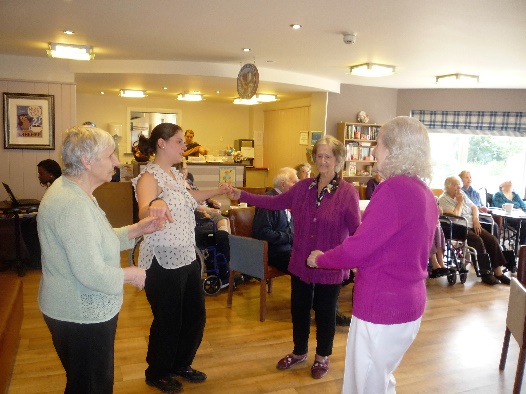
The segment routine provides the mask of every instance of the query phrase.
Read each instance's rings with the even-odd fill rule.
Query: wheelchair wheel
[[[447,276],[448,283],[451,285],[453,285],[455,284],[457,279],[456,272],[450,272]]]
[[[466,282],[468,273],[466,272],[461,272],[459,273],[460,283],[463,284]]]
[[[220,278],[214,275],[211,275],[204,279],[202,285],[204,293],[208,295],[217,295],[221,288],[221,283]]]
[[[130,266],[134,266],[132,265],[138,266],[139,252],[141,242],[142,244],[143,237],[141,237],[137,239],[135,244],[133,248],[130,250],[128,259],[129,265]]]

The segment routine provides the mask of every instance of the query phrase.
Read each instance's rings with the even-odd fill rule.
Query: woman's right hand
[[[124,283],[128,283],[134,285],[139,291],[143,289],[145,284],[146,275],[146,271],[138,267],[133,266],[129,267],[123,268],[124,274]]]

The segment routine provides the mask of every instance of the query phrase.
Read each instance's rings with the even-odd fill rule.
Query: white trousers
[[[375,324],[361,320],[353,316],[351,322],[347,342],[344,377],[342,394],[394,394],[396,381],[393,375],[394,370],[398,367],[405,353],[414,340],[420,328],[421,318],[411,322],[400,324],[389,325]]]

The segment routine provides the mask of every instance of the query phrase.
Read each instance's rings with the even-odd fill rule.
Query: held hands
[[[218,189],[218,193],[216,194],[225,194],[229,195],[229,194],[233,188],[231,183],[222,183]]]
[[[323,252],[319,250],[315,250],[313,251],[312,251],[307,259],[307,265],[312,268],[318,268],[317,264],[316,263],[316,258],[321,255],[323,255]]]
[[[134,285],[139,291],[143,289],[145,284],[146,275],[146,271],[144,269],[137,267],[133,266],[131,267],[127,267],[123,269],[124,273],[124,283],[128,283]]]
[[[228,196],[230,200],[239,200],[241,194],[241,190],[237,189],[232,187],[231,190],[227,195]]]
[[[164,227],[164,221],[157,217],[153,216],[149,216],[137,222],[139,233],[140,231],[140,235],[149,234],[163,229]]]
[[[171,223],[174,221],[167,205],[165,201],[161,199],[158,199],[153,201],[149,207],[149,211],[148,212],[149,216],[153,216],[161,220],[164,228],[164,222],[167,221]]]

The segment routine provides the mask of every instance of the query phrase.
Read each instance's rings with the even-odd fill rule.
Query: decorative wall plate
[[[253,97],[257,90],[259,81],[259,74],[257,68],[254,64],[250,64],[246,63],[248,64],[243,65],[238,75],[237,80],[237,90],[240,98],[245,99],[249,99]]]

